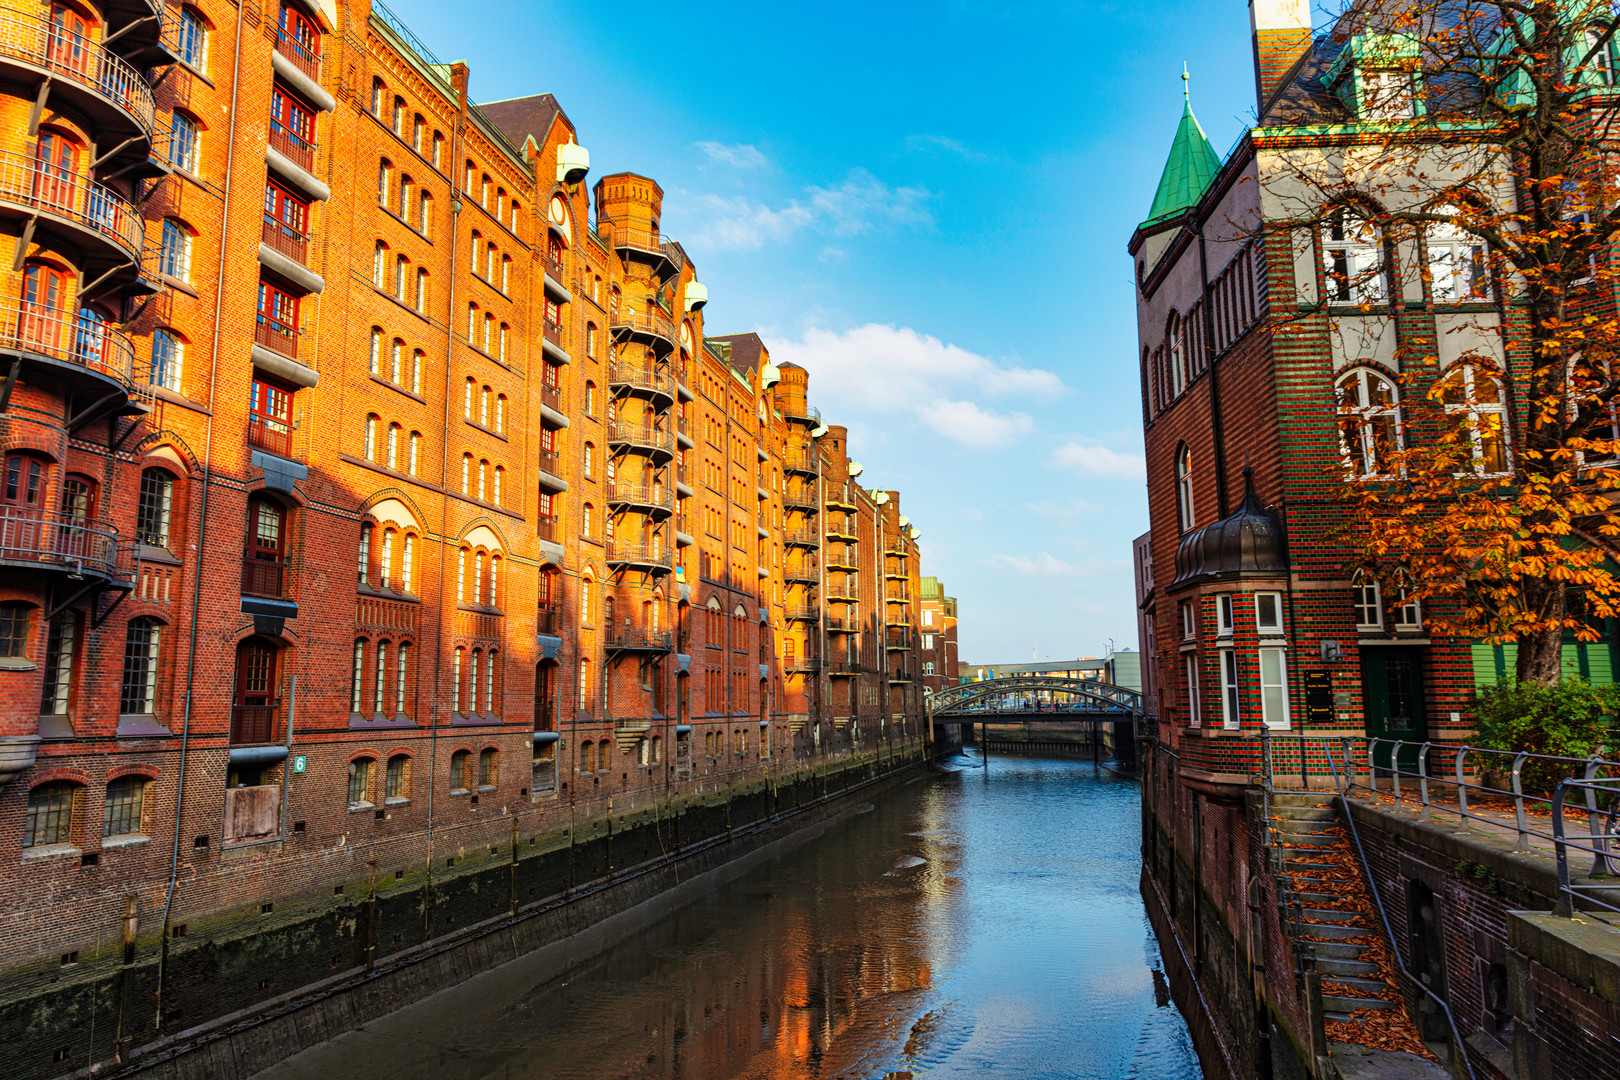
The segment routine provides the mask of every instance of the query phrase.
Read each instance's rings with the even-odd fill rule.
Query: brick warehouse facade
[[[1429,633],[1423,609],[1391,583],[1351,579],[1339,490],[1357,477],[1380,477],[1379,446],[1437,436],[1401,406],[1435,390],[1464,426],[1481,476],[1513,449],[1528,364],[1512,304],[1455,268],[1484,261],[1461,234],[1382,236],[1372,216],[1329,216],[1320,192],[1303,181],[1314,162],[1334,180],[1361,177],[1366,203],[1396,211],[1424,196],[1412,175],[1445,176],[1459,148],[1421,145],[1396,182],[1379,151],[1389,128],[1356,89],[1392,72],[1375,44],[1332,28],[1312,34],[1309,7],[1298,0],[1251,0],[1259,118],[1221,160],[1186,106],[1152,209],[1129,243],[1136,273],[1150,531],[1133,543],[1147,707],[1156,722],[1145,759],[1143,891],[1172,983],[1208,1073],[1247,1077],[1335,1075],[1328,1042],[1361,1042],[1358,1011],[1402,1006],[1433,1049],[1448,1041],[1484,1077],[1578,1075],[1615,1040],[1615,1012],[1591,983],[1568,979],[1569,964],[1591,964],[1612,942],[1559,951],[1535,938],[1512,907],[1550,907],[1549,868],[1515,864],[1479,835],[1439,828],[1440,843],[1409,828],[1410,816],[1353,803],[1381,899],[1394,916],[1393,951],[1451,1004],[1457,1040],[1414,989],[1322,935],[1337,900],[1298,875],[1299,859],[1329,858],[1348,810],[1322,793],[1333,782],[1319,774],[1309,794],[1269,789],[1262,774],[1262,735],[1298,762],[1288,737],[1309,735],[1315,748],[1361,734],[1464,745],[1472,734],[1473,690],[1512,670],[1512,651]],[[1570,643],[1563,649],[1566,672],[1610,680],[1615,645]],[[1482,898],[1468,868],[1482,863],[1525,888]],[[1349,895],[1368,883],[1345,849]],[[1504,206],[1515,198],[1507,176],[1487,176]],[[1275,789],[1304,783],[1291,769],[1272,778]],[[1569,1040],[1571,1014],[1585,1021],[1585,1040]],[[1553,954],[1562,973],[1537,982]],[[1309,771],[1329,772],[1319,753]]]
[[[487,846],[826,764],[917,747],[926,736],[916,662],[920,555],[896,492],[863,489],[843,436],[810,406],[807,371],[773,364],[758,336],[706,337],[706,292],[684,250],[661,234],[659,185],[628,172],[585,185],[588,159],[567,116],[550,95],[473,106],[465,64],[442,65],[379,3],[129,4],[9,13],[27,31],[0,41],[11,140],[0,210],[14,249],[0,340],[0,441],[7,477],[0,532],[0,862],[8,866],[0,963],[46,976],[139,946],[368,878],[429,874]]]

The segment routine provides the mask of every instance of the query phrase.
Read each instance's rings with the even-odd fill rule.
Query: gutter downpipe
[[[222,192],[222,219],[228,226],[221,230],[212,330],[209,405],[203,464],[202,490],[199,506],[196,569],[188,644],[188,653],[179,760],[170,871],[166,891],[157,978],[155,1027],[160,1031],[163,1025],[165,984],[172,909],[177,887],[179,850],[187,772],[189,728],[194,700],[198,622],[204,573],[209,502],[212,483],[211,457],[216,409],[224,285],[237,131],[239,90],[241,79],[241,49],[245,8],[245,0],[236,0],[237,13],[233,49],[232,85],[226,166]]]
[[[451,64],[452,89],[456,97],[457,116],[452,141],[449,179],[451,224],[450,235],[450,271],[446,292],[447,303],[443,430],[449,432],[451,423],[451,392],[455,342],[455,320],[456,272],[459,268],[459,229],[463,193],[458,179],[463,171],[462,159],[467,117],[468,69],[464,63]],[[424,940],[431,938],[433,884],[434,826],[439,718],[436,690],[430,697],[430,771],[428,789],[425,863],[426,877],[423,899]],[[439,550],[440,612],[444,608],[443,585],[446,579],[448,498],[441,500]],[[442,686],[444,643],[441,635],[434,661],[434,688]],[[450,440],[444,439],[441,478],[450,476]]]

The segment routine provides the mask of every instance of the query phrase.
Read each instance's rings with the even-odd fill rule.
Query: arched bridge
[[[928,695],[927,706],[935,722],[977,722],[988,719],[1014,718],[1027,721],[1058,721],[1111,719],[1122,720],[1141,715],[1143,707],[1142,695],[1137,691],[1096,680],[1047,676],[1011,676],[949,687]]]

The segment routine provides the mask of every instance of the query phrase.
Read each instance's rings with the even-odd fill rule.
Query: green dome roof
[[[1174,215],[1196,205],[1221,167],[1220,159],[1198,122],[1191,108],[1189,95],[1184,91],[1184,110],[1147,219],[1143,222],[1145,226]]]

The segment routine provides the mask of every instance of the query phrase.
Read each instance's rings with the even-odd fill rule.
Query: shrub
[[[1551,686],[1507,681],[1477,691],[1478,734],[1471,744],[1487,749],[1582,759],[1608,751],[1615,733],[1614,718],[1620,711],[1620,685],[1594,686],[1579,678],[1569,678]],[[1520,771],[1523,790],[1550,792],[1560,780],[1572,775],[1580,777],[1583,770],[1570,764],[1530,762]],[[1502,787],[1508,787],[1509,762],[1503,761],[1490,767],[1504,775]]]

